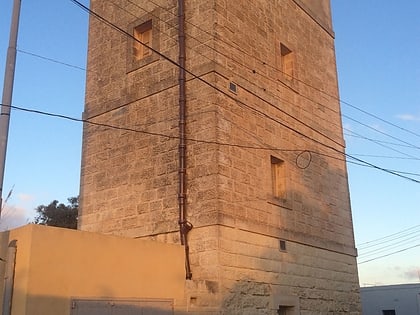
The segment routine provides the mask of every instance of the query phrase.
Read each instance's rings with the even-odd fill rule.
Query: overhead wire
[[[178,139],[178,136],[172,136],[167,134],[138,129],[130,127],[123,127],[104,123],[100,123],[87,119],[77,118],[65,115],[47,112],[45,111],[30,109],[13,105],[8,105],[0,104],[3,106],[10,106],[11,109],[32,113],[53,117],[60,118],[72,121],[86,123],[92,125],[124,131],[127,131],[172,139]],[[187,137],[187,141],[199,143],[211,144],[241,148],[271,151],[294,152],[298,152],[302,153],[307,152],[343,161],[346,160],[317,151],[309,150],[304,148],[300,149],[286,149],[269,146],[268,147],[230,143],[191,138]],[[420,181],[414,179],[403,175],[403,172],[381,168],[359,159],[355,159],[361,161],[360,166],[369,167],[382,170],[384,171],[417,183],[420,183]],[[420,176],[420,174],[415,174],[416,176]],[[355,163],[352,160],[351,163]]]
[[[362,264],[376,260],[380,259],[406,251],[420,246],[420,243],[406,248],[401,249],[397,251],[392,252],[387,254],[376,257],[358,262],[358,265]]]
[[[81,70],[87,71],[86,70],[86,69],[81,67],[58,61],[51,58],[49,58],[42,56],[29,52],[22,50],[17,50],[20,52],[40,58],[53,62],[61,64]],[[415,157],[394,149],[386,146],[383,146],[389,149],[410,157],[414,159],[419,159]],[[134,16],[136,16],[123,8],[112,1],[109,2],[111,2],[118,7],[128,13]],[[190,24],[196,27],[202,31],[211,34],[201,28],[190,22],[187,22]],[[126,0],[129,2],[135,5],[141,9],[146,10],[137,4],[129,0]],[[250,93],[258,97],[255,93],[243,87],[245,89]],[[376,140],[370,140],[375,143],[380,145],[380,141]],[[295,118],[295,117],[291,115],[286,112],[282,111],[282,112],[286,114],[290,117]],[[165,22],[174,27],[177,25],[173,25],[168,22],[161,19],[161,21]],[[411,147],[420,148],[409,144],[408,143],[407,147]],[[173,14],[171,11],[161,6],[159,7],[163,8]],[[311,87],[314,87],[310,85],[303,81],[302,82]],[[117,107],[119,108],[122,106],[128,105],[129,103],[121,105],[121,106]],[[204,44],[213,49],[215,49],[205,43],[202,44]],[[316,103],[318,104],[325,107],[326,106],[317,102]],[[368,140],[369,140],[369,139],[362,136],[360,136]],[[275,108],[280,109],[272,104]],[[251,55],[249,55],[254,58],[256,57]],[[276,68],[276,70],[280,71],[281,72],[280,70]],[[310,101],[314,102],[311,98]],[[230,57],[226,55],[225,55],[225,57]],[[350,104],[348,104],[354,107],[356,107]],[[370,115],[374,117],[376,116],[374,115]],[[400,141],[402,141],[396,138],[394,138]],[[203,56],[207,58],[209,57],[205,56]],[[234,46],[232,45],[232,47],[236,47]],[[228,44],[230,43],[225,42]],[[357,122],[359,121],[354,120]],[[318,133],[318,130],[314,130],[317,131]],[[263,101],[265,101],[264,98]],[[355,153],[354,156],[356,156]],[[285,101],[287,100],[282,100]],[[310,126],[309,127],[312,129]],[[357,155],[360,156],[362,155]],[[155,3],[158,6],[157,4]]]
[[[245,67],[253,73],[257,75],[257,72],[245,63],[241,63],[236,60],[231,56],[224,54],[206,43],[201,41],[195,37],[190,35],[189,37],[193,38],[201,44],[213,50],[217,53]],[[227,42],[220,38],[219,40],[227,44],[231,47],[238,49],[242,52],[253,58],[259,60],[255,56],[251,55],[242,49],[231,44]],[[270,103],[260,96],[241,85],[238,84],[238,86],[265,102]],[[312,99],[293,90],[297,94],[319,105],[329,109],[329,107],[317,102]],[[187,23],[197,28],[201,31],[211,36],[214,35],[189,21]],[[381,133],[397,140],[401,142],[407,143],[409,147],[413,147],[415,148],[417,147],[405,141],[392,136],[382,132]],[[175,28],[178,27],[174,24],[172,24],[162,19],[157,15],[152,13],[153,16],[163,22]],[[170,13],[170,14],[174,14],[172,11],[152,1],[149,1],[158,7]],[[383,146],[389,149],[397,152],[404,155],[417,159],[418,158],[413,156],[386,146]],[[126,1],[132,4],[144,11],[147,12],[147,10],[138,4],[128,0]],[[134,16],[135,15],[116,4],[111,0],[107,0],[126,12]],[[336,99],[341,102],[341,100],[335,96],[325,93],[321,90],[316,90]],[[306,82],[300,80],[298,81],[312,88],[316,88]],[[276,83],[282,83],[285,87],[290,88],[289,86],[285,84],[280,80],[276,80]],[[258,74],[269,80],[273,81],[272,79],[259,73]],[[284,99],[280,98],[281,101],[291,104],[293,104]],[[282,73],[282,71],[276,67],[272,67],[277,71]],[[283,111],[277,107],[277,109],[290,116],[287,112]],[[314,131],[314,128],[305,124],[305,125]],[[208,57],[202,54],[201,55],[208,59]],[[245,78],[237,73],[236,75]],[[315,130],[319,134],[319,130],[315,129]],[[264,91],[266,93],[268,92],[265,88]],[[377,142],[373,142],[379,145],[381,145]],[[265,61],[264,65],[268,65]],[[374,114],[370,116],[376,117]],[[328,137],[326,137],[333,141],[335,141]],[[353,119],[354,121],[358,122],[357,120]],[[279,99],[276,95],[275,98]],[[292,118],[296,119],[293,115]],[[294,79],[298,79],[295,76]],[[397,126],[391,123],[389,124]],[[320,133],[324,136],[326,135]],[[384,121],[383,119],[380,120]]]
[[[357,243],[357,247],[367,247],[371,246],[372,242],[374,244],[378,242],[382,241],[385,239],[391,238],[397,235],[410,231],[414,229],[420,228],[420,224],[413,226],[402,230],[385,236],[368,241],[358,244]],[[365,246],[366,245],[368,246]]]
[[[297,81],[325,95],[337,100],[341,103],[350,107],[369,116],[385,123],[396,128],[416,136],[420,138],[420,134],[417,133],[410,130],[397,125],[382,118],[378,116],[368,112],[350,103],[340,99],[336,96],[316,87],[309,83],[296,77],[292,77]],[[267,66],[276,71],[282,72],[278,67],[271,65],[267,62],[261,59],[254,55],[252,55],[243,49],[239,46],[231,44],[231,43],[226,41],[222,38],[219,38],[220,41],[235,49],[241,53],[246,55],[257,61],[259,61],[262,65]],[[196,28],[202,32],[211,36],[213,36],[213,34],[190,21],[185,21],[190,25]],[[171,11],[155,2],[152,0],[148,0],[155,5],[171,14],[173,14]],[[130,0],[126,0],[140,8],[141,8],[138,4],[134,3]],[[321,105],[325,107],[325,105],[319,104]],[[234,58],[230,58],[231,60]]]
[[[31,109],[13,105],[8,105],[0,104],[2,106],[8,106],[12,109],[32,113],[53,117],[64,119],[77,122],[80,122],[100,127],[103,127],[123,131],[127,131],[149,135],[163,137],[169,139],[179,139],[178,135],[174,136],[163,133],[155,132],[144,130],[137,129],[133,127],[123,127],[110,124],[104,123],[95,122],[89,119],[77,118],[65,115],[53,113],[48,112],[39,110]],[[273,151],[274,150],[288,152],[297,152],[310,151],[305,149],[285,149],[273,147],[267,147],[248,145],[229,143],[217,141],[199,139],[191,138],[187,138],[187,141],[199,143],[219,145],[223,146],[227,146],[250,149],[261,150]],[[317,154],[317,152],[311,151],[312,153]]]
[[[343,130],[351,133],[352,134],[346,133],[343,134],[346,136],[353,137],[368,140],[372,142],[382,143],[383,144],[387,144],[395,146],[409,148],[413,148],[413,145],[406,145],[404,144],[387,141],[376,139],[374,139],[366,137],[354,132],[354,131],[345,127],[343,127]]]
[[[356,161],[360,165],[371,167],[415,182],[420,183],[416,180],[402,175],[403,172],[396,171],[390,170],[380,167],[347,154],[340,151],[338,151],[334,148],[305,135],[298,131],[282,123],[277,120],[274,120],[278,123],[289,129],[290,129],[307,138],[335,151],[348,157]],[[108,21],[94,12],[79,2],[75,0],[70,0],[80,7],[96,17],[106,24],[113,28],[115,28],[126,35],[132,38],[132,35],[123,30],[117,26]],[[214,88],[225,95],[237,102],[255,111],[255,109],[229,95],[218,87],[214,86],[186,69],[187,72],[200,81]],[[151,47],[148,48],[150,49],[175,65],[178,66],[176,62],[170,59]],[[259,113],[267,117],[266,114],[256,110]],[[354,161],[350,161],[350,163],[355,163]],[[268,118],[273,119],[269,115]],[[315,152],[315,153],[319,154],[319,152]],[[144,45],[141,41],[140,43]]]
[[[111,126],[106,124],[100,124],[89,121],[88,121],[81,119],[73,119],[71,120],[75,120],[101,126],[111,128],[121,129],[115,126]],[[389,254],[376,258],[361,262],[359,263],[364,263],[370,261],[384,257],[412,248],[419,246],[420,244],[417,244],[417,245]],[[63,118],[70,119],[72,118],[67,116],[61,115],[50,115],[53,116],[57,116]],[[301,151],[300,155],[301,154],[305,152],[311,152],[313,151],[301,150],[286,150],[289,151]],[[132,130],[129,127],[129,131],[134,131],[138,132],[147,133],[142,131],[136,130]],[[163,136],[167,136],[165,135],[157,134],[153,133],[149,133],[149,134]],[[24,110],[21,108],[15,107],[13,106],[12,108],[20,110]],[[420,147],[416,147],[411,145],[409,146],[417,149]],[[197,141],[194,139],[189,139],[189,140],[193,141]],[[200,140],[196,140],[202,142],[207,142]],[[37,111],[35,112],[42,113],[41,111]],[[81,70],[86,70],[82,68],[81,68]],[[126,130],[126,127],[122,129]],[[225,144],[228,145],[233,145],[231,144]]]
[[[391,244],[387,244],[384,246],[373,249],[367,250],[368,251],[363,251],[357,256],[362,257],[376,255],[379,253],[388,251],[396,247],[401,247],[402,244],[413,243],[411,242],[416,241],[420,239],[420,234],[418,233],[414,233],[418,235],[411,236],[401,240],[395,241],[394,239]],[[382,245],[384,244],[379,244]]]
[[[333,147],[311,137],[299,130],[292,128],[284,123],[262,111],[255,108],[236,98],[225,91],[219,87],[207,81],[200,76],[185,68],[182,68],[195,79],[212,88],[238,104],[266,118],[275,122],[292,131],[298,135],[308,139],[340,153],[342,152]],[[143,45],[155,53],[175,66],[180,67],[178,63],[162,53],[156,49],[143,43],[137,39],[131,34],[126,31],[90,9],[76,0],[70,0],[93,16],[101,21],[105,24]]]
[[[366,140],[374,143],[380,146],[390,150],[401,154],[407,157],[420,160],[420,158],[417,157],[412,155],[393,148],[380,142],[376,141],[376,140],[365,137],[353,131],[350,131],[355,135],[356,135],[360,138],[362,138]]]
[[[374,131],[381,134],[391,138],[407,145],[412,148],[419,149],[420,149],[420,147],[412,144],[410,143],[393,136],[379,130],[378,129],[363,123],[344,114],[342,114],[342,116],[352,121],[364,126],[365,127]]]
[[[86,69],[53,59],[36,54],[21,50],[21,52],[27,53],[29,55],[36,57],[59,64],[86,71]],[[306,150],[301,151],[309,152],[342,161],[346,161],[346,160],[341,158],[318,152],[310,151]],[[142,98],[122,104],[112,109],[115,110],[126,106],[134,102],[142,100],[140,99]],[[395,170],[392,170],[392,172],[409,175],[419,176],[419,174],[415,173],[403,172]],[[357,162],[347,160],[347,161],[348,163],[366,167],[371,167],[363,163],[355,163]],[[393,157],[379,156],[386,158],[393,158],[397,159],[399,157]],[[364,156],[359,154],[351,154],[354,156]],[[270,149],[275,150],[282,150],[284,149],[272,148]],[[15,109],[25,110],[22,108],[15,107]],[[90,119],[98,116],[99,114],[90,117]],[[110,111],[100,112],[100,114],[103,114]],[[65,118],[72,119],[71,117],[67,117]],[[108,126],[114,128],[116,126]],[[247,147],[250,148],[257,148],[255,147]],[[264,148],[268,150],[271,148]],[[48,115],[52,115],[50,112]],[[237,126],[238,128],[241,126]],[[33,110],[28,110],[31,111]],[[298,151],[300,150],[295,150]]]
[[[78,69],[79,70],[86,71],[86,68],[85,68],[67,63],[43,56],[30,52],[21,49],[17,49],[17,52],[35,57],[51,62],[66,66],[72,68]]]
[[[301,136],[317,143],[338,153],[343,154],[352,159],[360,163],[368,165],[371,167],[417,183],[420,183],[420,181],[414,179],[383,168],[349,155],[331,146],[325,144],[320,141],[313,138],[295,129],[257,109],[250,106],[244,102],[237,99],[220,88],[210,83],[204,79],[187,69],[183,69],[194,78],[217,91],[226,96],[237,103],[279,124]],[[99,20],[110,27],[116,30],[134,40],[138,42],[142,45],[146,47],[166,60],[177,67],[179,67],[178,63],[167,56],[163,54],[156,49],[145,44],[138,40],[131,34],[126,31],[90,9],[78,1],[76,0],[69,0]]]
[[[356,245],[359,253],[358,258],[359,264],[361,264],[383,258],[416,247],[420,244],[418,244],[394,251],[391,251],[396,248],[400,248],[404,245],[419,241],[420,235],[420,225],[416,225],[391,234],[365,242]],[[372,258],[367,258],[370,256],[376,256]],[[386,254],[382,255],[384,251]],[[390,251],[390,253],[386,253]]]
[[[391,156],[379,155],[361,154],[351,153],[350,155],[354,156],[371,157],[376,158],[395,159],[416,160],[420,160],[420,158],[415,157],[387,146],[383,146],[386,148],[402,154],[408,156],[406,157]],[[18,48],[18,52],[22,53],[45,60],[51,62],[63,65],[69,67],[84,71],[87,71],[87,69],[79,66],[60,61],[59,60],[47,57],[31,52],[19,49]],[[344,127],[342,128],[353,134],[344,133],[345,136],[355,137],[370,141],[380,145],[384,143],[389,144],[396,146],[407,147],[412,147],[412,145],[407,145],[378,140],[379,139],[372,139],[361,135]],[[109,110],[100,113],[89,117],[91,119],[114,110],[116,110],[129,105],[132,103],[140,101],[146,97],[142,97],[122,104]],[[415,173],[409,173],[407,174],[419,175]],[[364,166],[363,164],[354,163],[358,165]],[[241,127],[237,125],[238,129]]]
[[[252,95],[261,101],[281,112],[287,116],[293,119],[299,123],[336,144],[343,147],[343,142],[335,140],[321,132],[317,129],[313,127],[294,116],[289,113],[283,109],[275,105],[260,95],[246,87],[240,84],[236,83],[237,86],[248,93]],[[155,14],[149,12],[138,4],[128,0],[126,1],[130,3],[150,14],[158,19],[163,22],[171,26],[176,28],[176,26],[168,22],[163,20]],[[193,37],[196,40],[201,44],[209,48],[214,50],[218,53],[228,58],[232,58],[216,50],[212,47],[206,43],[199,40]],[[137,18],[137,16],[113,2],[112,0],[107,0],[112,3],[117,7],[127,13]],[[282,101],[293,105],[292,103],[281,97],[272,95],[274,97]],[[215,60],[210,58],[203,54],[199,53],[202,56],[215,63],[219,64]],[[255,69],[247,68],[255,74],[256,73]],[[244,77],[237,73],[236,75],[242,77],[244,80]],[[219,72],[218,75],[223,76]],[[242,66],[247,66],[245,65],[241,63]],[[192,50],[194,48],[188,47]],[[163,33],[162,31],[159,33]]]

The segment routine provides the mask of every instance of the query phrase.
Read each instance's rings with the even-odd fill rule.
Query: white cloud
[[[414,266],[409,269],[405,270],[404,274],[403,272],[403,277],[409,281],[420,281],[420,265],[416,267],[414,267]]]
[[[406,121],[420,121],[420,116],[418,116],[410,114],[400,114],[396,116],[399,119]]]
[[[6,204],[2,211],[0,221],[0,231],[9,230],[29,223],[30,219],[29,219],[27,211],[23,208],[22,207],[10,206]]]
[[[17,197],[19,201],[26,202],[30,202],[34,201],[35,197],[33,195],[21,193],[18,193]]]

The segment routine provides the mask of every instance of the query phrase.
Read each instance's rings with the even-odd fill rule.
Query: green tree
[[[72,197],[67,199],[68,201],[67,205],[60,203],[56,200],[52,201],[48,206],[40,205],[35,209],[37,213],[34,220],[35,224],[60,227],[72,229],[77,229],[78,208],[79,206],[78,197]]]

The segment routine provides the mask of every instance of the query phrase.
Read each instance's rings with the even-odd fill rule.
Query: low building
[[[184,301],[184,264],[183,247],[179,245],[160,243],[65,229],[34,225],[29,225],[10,231],[0,233],[0,278],[4,280],[4,284],[0,285],[0,306],[4,311],[0,314],[23,315],[50,315],[139,314],[166,315],[183,313],[178,310],[185,310]]]
[[[361,288],[361,294],[362,310],[364,315],[420,315],[420,283],[414,284],[391,285],[383,286],[378,286]]]

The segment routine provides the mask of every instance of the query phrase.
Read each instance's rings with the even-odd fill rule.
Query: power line
[[[417,183],[420,183],[420,181],[414,179],[383,168],[349,155],[345,153],[340,151],[333,147],[325,144],[295,129],[259,110],[250,106],[244,102],[237,99],[220,88],[210,83],[204,79],[187,69],[183,68],[184,71],[189,74],[194,78],[217,91],[244,107],[245,107],[277,123],[301,136],[306,138],[323,146],[341,154],[343,154],[360,163],[363,163],[370,166],[374,168]],[[147,45],[143,43],[137,39],[131,34],[126,31],[90,9],[76,0],[69,0],[71,1],[103,23],[132,39],[149,49],[177,67],[181,67],[178,63],[167,56],[163,54],[154,48]]]
[[[386,148],[396,152],[407,156],[406,158],[402,157],[398,157],[378,155],[358,154],[350,154],[353,156],[358,156],[379,158],[396,159],[416,160],[420,160],[420,158],[415,157],[385,145],[381,145],[384,143],[403,147],[408,147],[412,148],[412,145],[407,145],[378,140],[369,138],[361,135],[353,131],[346,128],[342,128],[354,134],[343,134],[345,135],[359,138],[364,139],[382,146]],[[38,58],[51,62],[63,65],[69,67],[84,71],[87,71],[87,69],[76,65],[74,65],[60,61],[59,60],[47,57],[20,49],[17,49],[18,52],[32,56]],[[128,102],[121,105],[116,108],[112,108],[111,111],[128,105],[133,102]],[[102,115],[108,111],[101,113]],[[135,100],[137,101],[141,99]]]
[[[389,125],[394,127],[411,134],[415,136],[420,137],[420,134],[417,133],[402,127],[392,123],[375,115],[370,113],[355,106],[347,102],[341,100],[340,102],[361,112],[367,115],[383,122]]]
[[[343,131],[344,130],[349,132],[353,134],[345,133],[343,134],[346,136],[364,139],[369,141],[378,143],[387,144],[395,146],[403,147],[407,148],[411,148],[413,147],[411,144],[409,145],[387,141],[379,140],[366,137],[354,132],[354,131],[347,128],[343,127]]]
[[[416,235],[409,237],[405,236],[403,236],[408,238],[396,241],[394,240],[388,242],[393,242],[390,244],[388,244],[384,246],[366,251],[367,252],[362,251],[359,255],[359,257],[362,257],[376,255],[379,253],[388,251],[396,247],[400,247],[404,244],[411,243],[418,240],[420,236],[420,235],[417,231]],[[379,244],[377,246],[381,245],[383,244]]]
[[[349,158],[354,160],[356,161],[348,160],[347,158],[347,163],[348,163],[360,166],[367,167],[383,171],[390,174],[406,179],[412,181],[416,183],[420,183],[420,180],[417,180],[406,176],[404,175],[409,175],[420,176],[420,174],[416,173],[407,172],[390,169],[383,168],[369,162],[363,161],[365,160],[360,159],[348,154],[344,154]]]
[[[414,156],[401,151],[390,147],[389,146],[382,143],[373,139],[368,138],[361,135],[353,131],[351,131],[352,133],[356,135],[360,138],[362,138],[374,143],[385,148],[390,150],[401,154],[406,156],[407,157],[414,159],[419,159],[420,161],[420,158]]]
[[[205,46],[228,59],[233,61],[249,70],[254,74],[258,74],[263,77],[273,82],[274,80],[258,72],[254,69],[250,67],[245,63],[241,63],[230,56],[221,52],[213,47],[209,45],[205,42],[201,41],[192,35],[188,36],[194,39],[201,44]],[[138,4],[128,0],[126,1],[153,16],[157,19],[172,27],[177,28],[177,26],[166,21],[162,19],[157,15],[152,12],[147,11],[146,9]],[[335,96],[326,93],[321,90],[315,88],[311,85],[301,80],[299,80],[295,77],[292,77],[300,82],[341,102],[341,100]],[[256,60],[261,60],[254,56],[247,53],[243,50],[227,42],[222,39],[218,39],[233,48],[238,50]],[[310,101],[324,107],[325,108],[329,109],[329,107],[325,105],[315,101],[307,96],[302,94],[297,91],[293,90],[293,92]],[[127,13],[137,18],[137,16],[117,4],[111,0],[107,0],[112,3],[117,7]],[[187,21],[187,23],[195,27],[201,31],[211,36],[214,35],[191,22]],[[260,98],[264,101],[271,105],[274,105],[269,102],[265,100],[260,96],[246,88],[242,86],[239,87],[246,90],[253,95]],[[299,122],[332,141],[335,142],[335,141],[311,127],[299,120]],[[151,2],[158,7],[175,16],[173,12],[162,6],[152,1]],[[276,83],[282,83],[286,88],[291,89],[288,85],[284,84],[281,80],[276,80]],[[214,60],[199,52],[197,53],[214,62]],[[282,72],[281,70],[275,67],[270,66],[278,72]],[[287,115],[292,116],[281,109],[276,108],[281,111]],[[280,100],[290,104],[287,100],[280,98]],[[237,73],[237,75],[243,78],[244,77]],[[268,92],[264,88],[264,92]],[[294,119],[298,119],[293,116],[292,117]],[[280,97],[274,96],[278,99]],[[161,30],[160,33],[164,34]],[[167,37],[171,38],[168,34]],[[193,50],[194,48],[188,47]],[[264,65],[267,65],[264,61]],[[338,144],[341,146],[341,143]]]
[[[173,136],[161,133],[147,131],[128,127],[124,127],[101,123],[94,122],[88,119],[76,118],[64,115],[37,110],[12,105],[9,107],[16,110],[64,119],[72,121],[85,123],[101,127],[124,131],[146,134],[147,135],[163,137],[169,139],[179,139],[179,136]],[[305,149],[286,149],[269,146],[266,147],[250,145],[246,145],[205,140],[191,138],[187,138],[186,140],[192,142],[225,146],[237,147],[239,148],[260,150],[288,152],[301,152],[299,153],[307,152],[318,155],[323,156],[342,161],[346,160],[323,153]],[[360,166],[370,167],[376,169],[389,173],[420,184],[420,181],[414,179],[403,175],[403,172],[385,169],[359,159],[356,159],[360,161]],[[347,162],[354,163],[351,160]],[[414,175],[420,176],[420,174],[416,174]],[[345,155],[343,152],[341,155]]]
[[[321,132],[317,129],[313,127],[299,119],[265,99],[261,96],[252,91],[248,88],[244,87],[243,85],[237,84],[238,87],[252,95],[261,101],[265,103],[291,118],[318,134],[324,137],[334,143],[342,147],[344,145],[340,142],[335,140]],[[222,55],[233,60],[233,59],[210,46],[206,43],[202,42],[197,39],[192,37],[200,43]],[[135,17],[138,17],[120,6],[109,0],[109,2],[112,2],[115,6],[119,8],[125,12]],[[161,21],[171,26],[176,28],[176,26],[171,24],[168,22],[161,19],[153,13],[148,12],[149,13]],[[137,7],[147,12],[146,9],[143,8],[137,4],[127,0],[127,1],[131,3]],[[199,54],[209,60],[218,64],[215,60],[211,59],[204,55],[199,52]],[[277,96],[273,96],[276,98],[287,103],[292,104],[288,101]],[[247,66],[244,64],[239,64],[245,67]],[[131,38],[135,38],[130,34],[129,34]],[[252,70],[255,75],[256,71]],[[192,50],[194,48],[188,47]],[[229,79],[225,77],[226,81]],[[238,76],[243,77],[238,74]],[[223,94],[227,95],[226,93]]]
[[[201,41],[195,37],[190,35],[190,37],[194,39],[203,45],[213,50],[217,53],[235,62],[240,65],[245,67],[251,71],[255,74],[258,73],[246,64],[239,62],[232,57],[228,55],[223,53],[211,46],[206,43]],[[243,50],[227,42],[220,38],[219,40],[225,43],[231,47],[240,51],[257,60],[260,60],[254,56],[247,53]],[[297,94],[309,100],[314,103],[321,105],[325,108],[329,109],[329,107],[319,103],[308,97],[299,93],[298,91],[292,90]],[[195,27],[201,31],[211,36],[214,35],[196,25],[193,23],[188,21],[188,25],[189,24]],[[178,27],[174,24],[172,24],[162,19],[155,14],[151,13],[154,17],[167,24],[174,28]],[[264,99],[260,96],[246,88],[242,86],[239,86],[246,90],[246,91],[268,103],[270,103]],[[173,12],[162,6],[152,1],[150,1],[158,7],[175,16]],[[135,15],[118,5],[113,1],[109,0],[111,2],[116,6],[134,17]],[[135,3],[129,0],[126,0],[130,3],[134,5],[144,11],[149,13],[146,9]],[[325,94],[326,93],[313,87],[313,86],[301,80],[298,81]],[[263,77],[273,82],[272,79],[259,73]],[[334,96],[326,94],[341,102],[341,100]],[[273,67],[277,72],[283,72],[276,67],[276,68]],[[279,100],[292,104],[286,100],[280,98]],[[409,156],[409,155],[400,151],[396,151],[399,153]],[[405,141],[395,138],[397,137],[390,136],[402,142]],[[208,57],[198,52],[199,54],[208,59]],[[409,144],[410,147],[415,147],[413,144]],[[279,82],[283,84],[280,80],[276,80]],[[313,128],[306,125],[308,127],[313,130]],[[321,133],[317,130],[314,130],[318,133]],[[282,111],[284,113],[290,116],[289,114]],[[267,92],[265,88],[263,92]],[[394,149],[387,147],[388,148],[395,151]],[[276,108],[280,111],[282,109]],[[286,84],[285,86],[290,89]],[[295,76],[294,79],[298,79]],[[265,65],[269,65],[267,64],[264,62]],[[238,76],[243,77],[238,74]],[[330,138],[330,140],[335,141]],[[416,157],[410,156],[414,158]],[[170,36],[167,37],[171,38]],[[292,118],[296,119],[295,117]],[[343,103],[348,104],[344,102]]]
[[[395,156],[377,155],[370,154],[354,153],[348,153],[352,155],[352,156],[365,157],[378,158],[385,159],[404,160],[410,160],[419,161],[420,159],[420,158],[410,157],[401,157]]]
[[[354,119],[344,114],[342,114],[342,116],[365,127],[386,136],[398,141],[399,141],[409,146],[410,147],[417,149],[420,149],[420,147],[418,146],[413,145],[405,141],[393,136],[379,130],[375,128]]]
[[[86,71],[86,68],[85,68],[67,63],[43,56],[30,52],[19,49],[16,50],[20,53],[21,53],[35,57],[51,62],[63,65],[68,67],[73,68],[84,71]]]
[[[299,82],[321,93],[339,101],[340,102],[369,116],[401,130],[416,136],[420,138],[420,134],[414,132],[405,128],[401,127],[386,120],[378,116],[368,112],[348,102],[341,100],[336,96],[331,94],[312,85],[294,76],[293,78]],[[235,49],[241,53],[246,55],[257,61],[259,61],[263,66],[267,66],[276,71],[284,73],[280,69],[255,56],[250,54],[246,51],[240,47],[232,44],[226,41],[219,37],[219,40],[234,49]],[[202,32],[208,35],[213,36],[213,34],[195,24],[190,21],[185,21],[190,25],[196,28]],[[164,10],[169,13],[174,15],[174,13],[162,6],[151,0],[148,0],[158,7]],[[141,9],[146,10],[130,0],[126,0],[133,4]],[[232,58],[233,57],[225,56],[232,60],[237,61]],[[221,53],[212,47],[209,47],[219,53]],[[170,26],[176,27],[174,24]],[[321,105],[325,107],[325,105],[319,104]],[[193,37],[194,39],[199,40]]]
[[[337,150],[330,146],[324,144],[314,139],[307,136],[296,130],[285,125],[281,122],[272,118],[261,112],[249,106],[243,102],[236,99],[229,95],[218,87],[214,86],[203,79],[192,73],[186,69],[187,72],[200,81],[206,84],[227,96],[232,99],[236,102],[241,104],[271,119],[289,129],[296,132],[301,135],[326,147],[332,149],[337,152],[357,161],[358,163],[353,162],[355,161],[347,161],[351,163],[356,164],[363,166],[374,168],[409,180],[420,184],[420,181],[416,180],[403,175],[402,176],[403,172],[396,171],[383,168],[367,162]],[[91,13],[106,24],[118,30],[128,36],[133,38],[131,35],[95,13]],[[173,64],[178,66],[177,63],[170,59],[153,48],[148,47],[157,53],[165,59],[169,61]],[[74,0],[69,0],[79,5],[90,13],[89,9],[82,4]],[[122,127],[113,126],[102,124],[104,126],[113,128],[117,128],[121,129]],[[164,136],[168,137],[167,135],[150,133],[148,134]],[[133,130],[129,128],[125,130],[140,132],[137,130]],[[78,120],[85,122],[92,123],[92,122],[85,120]],[[57,115],[55,116],[65,118],[61,115]],[[75,120],[74,118],[68,117],[66,118],[70,119]],[[248,148],[257,148],[253,147],[245,146]],[[147,131],[141,131],[144,133],[148,133]],[[189,139],[192,141],[196,141],[195,139]],[[313,153],[320,154],[318,151]],[[139,42],[143,45],[145,44]],[[22,108],[19,109],[23,110]]]
[[[147,130],[141,130],[129,127],[122,127],[104,123],[100,123],[87,119],[78,118],[72,117],[65,115],[47,112],[39,110],[31,109],[12,105],[8,107],[13,109],[31,113],[64,119],[76,122],[80,122],[102,127],[124,131],[128,131],[138,133],[154,136],[164,137],[170,139],[179,139],[179,136],[174,136],[162,133],[146,131]],[[228,143],[190,138],[187,138],[188,141],[200,143],[217,145],[228,146],[250,149],[263,150],[272,151],[295,152],[301,152],[308,151],[310,150],[294,149],[285,149],[268,146],[266,147],[247,145]],[[315,150],[310,152],[314,154],[318,154]]]
[[[305,125],[307,127],[335,142],[335,141],[325,135],[321,133],[316,129],[304,123],[293,116],[282,110],[264,99],[260,96],[246,88],[242,86],[242,88],[256,97],[260,98],[263,101],[271,105],[278,110],[282,111],[283,113]],[[44,57],[36,54],[21,50],[19,50],[20,52],[40,58],[67,66],[86,71],[86,69],[81,67],[58,61],[51,58]],[[228,55],[224,54],[212,47],[206,43],[202,42],[195,37],[191,36],[193,38],[204,45],[214,50],[218,53],[236,62],[241,65],[246,67],[251,70],[248,66],[237,61]],[[334,98],[336,97],[326,93],[301,80],[298,80],[306,85]],[[111,1],[117,7],[135,17],[137,16],[127,10],[118,5],[115,2]],[[294,91],[294,92],[307,99],[324,107],[329,108],[313,100],[306,96]],[[417,160],[417,158],[397,150],[384,146],[384,147],[410,157]],[[187,22],[202,31],[212,36],[212,34],[201,28],[193,23]],[[161,19],[156,15],[153,15],[161,21],[171,26],[176,28],[176,25],[173,25],[170,23]],[[147,12],[146,9],[131,1],[127,0],[129,2],[141,9]],[[257,60],[261,60],[252,55],[251,55],[240,49],[240,51]],[[379,145],[380,141],[367,138],[360,136],[367,140],[375,142]],[[372,114],[370,114],[365,111],[361,110],[361,111],[379,119],[385,122],[386,121]],[[157,5],[159,4],[153,3],[157,6],[173,14],[175,14],[164,7]],[[352,107],[357,108],[353,105],[338,99],[341,102]],[[239,50],[239,48],[227,42],[222,40],[224,42],[234,48]],[[282,72],[282,71],[264,62],[263,63],[271,67],[277,71]],[[343,115],[344,116],[363,125],[364,124],[354,119],[347,116]],[[410,144],[406,146],[409,147],[420,148]],[[272,81],[274,80],[264,76],[260,72],[260,75]],[[405,142],[392,136],[387,135],[399,141]],[[208,57],[200,53],[199,54],[210,60]],[[285,102],[290,103],[287,100],[279,99]],[[254,74],[256,70],[252,70]],[[393,125],[397,128],[399,126]],[[281,83],[281,81],[277,80]],[[388,134],[382,133],[386,135]],[[167,37],[171,38],[170,36]]]
[[[359,262],[358,261],[358,265],[373,261],[379,259],[393,255],[399,253],[406,251],[413,248],[418,247],[420,246],[420,244],[416,244],[416,245],[399,250],[385,255],[380,256],[366,260]]]
[[[327,145],[320,141],[310,137],[304,133],[289,126],[284,123],[257,109],[249,105],[244,102],[239,100],[217,86],[212,84],[204,79],[200,76],[185,68],[180,67],[178,63],[156,49],[147,45],[143,43],[137,39],[131,34],[85,6],[76,0],[70,0],[87,12],[107,25],[149,49],[177,67],[181,68],[189,74],[194,78],[227,97],[235,102],[240,105],[249,109],[262,116],[279,124],[288,129],[301,136],[333,150],[342,153],[342,152],[331,146]],[[269,105],[274,106],[273,104],[269,103]]]
[[[384,236],[373,240],[358,244],[357,243],[357,247],[369,244],[376,243],[377,241],[381,241],[388,238],[404,233],[420,227],[420,225],[417,225],[413,226],[395,233]]]

